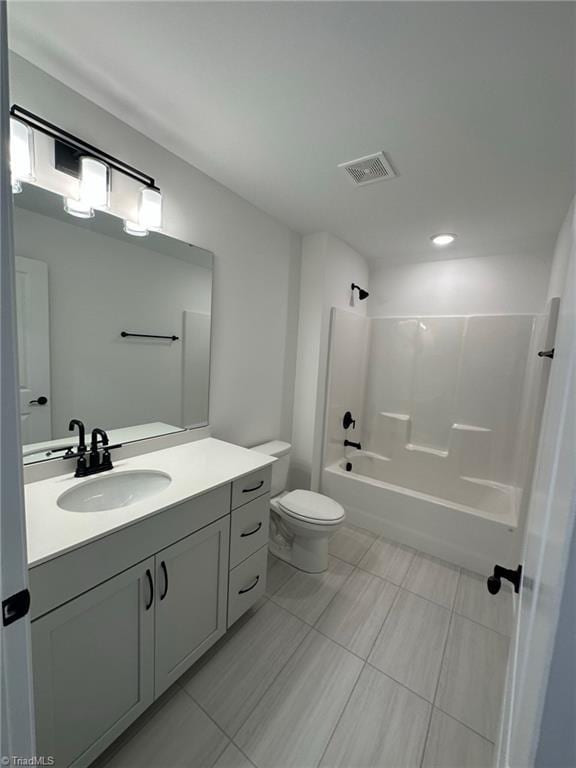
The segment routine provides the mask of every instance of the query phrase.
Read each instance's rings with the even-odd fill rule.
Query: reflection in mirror
[[[158,233],[140,239],[124,233],[121,219],[98,211],[93,219],[76,219],[63,211],[62,197],[26,184],[22,193],[14,196],[15,245],[22,436],[25,464],[63,456],[67,447],[76,444],[77,438],[67,429],[71,418],[81,419],[89,430],[97,426],[107,430],[113,443],[123,443],[208,424],[212,271],[212,253]]]

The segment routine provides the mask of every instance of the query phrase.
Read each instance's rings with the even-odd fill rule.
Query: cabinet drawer
[[[268,549],[266,545],[230,571],[229,582],[228,609],[228,628],[265,593],[266,581]]]
[[[266,494],[232,511],[231,519],[230,560],[230,566],[232,569],[267,543],[269,531],[270,497]]]
[[[271,475],[271,467],[269,466],[240,478],[234,481],[232,485],[232,510],[245,504],[253,499],[270,491]]]

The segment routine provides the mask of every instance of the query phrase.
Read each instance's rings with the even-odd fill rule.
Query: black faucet
[[[77,463],[75,477],[84,477],[105,471],[113,469],[113,465],[111,459],[110,450],[122,447],[121,444],[110,446],[107,433],[101,428],[92,429],[90,452],[89,456],[90,460],[88,466],[85,455],[87,450],[85,442],[85,428],[83,423],[77,419],[73,419],[68,426],[71,432],[76,425],[79,430],[79,443],[76,454],[68,448],[63,458],[66,459],[77,457]],[[99,448],[99,436],[101,441],[103,449],[102,457],[100,457]]]
[[[108,447],[109,443],[109,439],[107,433],[102,428],[93,428],[91,436],[91,443],[89,469],[91,473],[95,473],[103,471],[113,468]],[[101,462],[98,444],[98,437],[100,437],[104,450]]]
[[[353,442],[346,439],[345,441],[344,439],[344,446],[347,447],[352,447],[361,450],[361,444],[358,442]]]
[[[78,460],[75,476],[80,477],[85,475],[87,470],[85,455],[87,448],[85,442],[85,426],[79,419],[72,419],[69,424],[69,431],[74,431],[74,427],[78,427],[79,433],[79,444],[78,444],[76,456]],[[75,456],[69,448],[63,458],[69,458]]]

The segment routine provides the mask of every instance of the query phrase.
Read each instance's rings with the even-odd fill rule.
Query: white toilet
[[[280,441],[272,441],[251,448],[252,450],[278,458],[272,466],[271,505],[269,548],[271,553],[303,571],[311,573],[324,572],[328,566],[328,547],[330,536],[345,522],[345,510],[340,504],[325,495],[305,490],[286,491],[291,445]]]

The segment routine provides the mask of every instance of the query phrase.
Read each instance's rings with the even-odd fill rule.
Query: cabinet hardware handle
[[[154,599],[154,588],[152,576],[150,569],[146,569],[146,573],[145,574],[148,581],[150,592],[150,601],[145,606],[145,610],[148,611],[151,607],[153,603]]]
[[[168,574],[166,565],[165,561],[161,561],[161,569],[163,573],[165,586],[163,593],[160,596],[160,600],[162,600],[166,597],[168,590]]]
[[[260,489],[264,484],[264,480],[261,480],[257,485],[251,488],[244,488],[242,492],[244,493],[248,493],[253,492]]]
[[[257,533],[262,527],[262,522],[259,522],[256,526],[256,527],[249,531],[241,533],[241,537],[248,537]]]
[[[239,595],[244,594],[254,589],[257,585],[260,579],[260,575],[257,575],[252,585],[251,586],[244,589],[239,590],[238,593]]]

